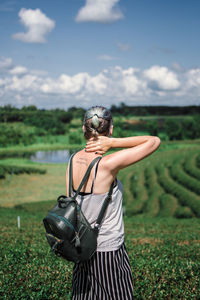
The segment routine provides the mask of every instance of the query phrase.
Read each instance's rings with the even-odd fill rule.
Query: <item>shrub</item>
[[[26,126],[20,123],[16,124],[11,124],[1,123],[0,126],[0,142],[1,146],[6,147],[6,146],[22,144],[25,145],[32,144],[35,142],[36,138],[35,133],[35,129],[34,127]]]
[[[24,173],[30,174],[33,173],[45,174],[46,172],[46,170],[37,168],[29,167],[25,167],[10,165],[0,165],[0,179],[1,179],[5,178],[6,174],[16,174],[16,175]]]
[[[79,144],[79,145],[85,142],[85,140],[83,134],[81,130],[75,130],[77,131],[73,131],[68,134],[68,140],[70,144]]]

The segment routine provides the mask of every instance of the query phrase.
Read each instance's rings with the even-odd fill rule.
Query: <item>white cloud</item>
[[[81,90],[84,86],[85,85],[89,75],[87,74],[89,73],[80,73],[74,76],[70,76],[66,74],[62,74],[57,80],[54,80],[50,78],[46,79],[40,88],[42,92],[46,93],[65,94],[75,94],[81,91]]]
[[[22,92],[27,91],[31,92],[38,89],[39,85],[40,79],[35,76],[31,75],[32,74],[27,74],[22,77],[14,76],[11,78],[10,82],[7,86],[8,91],[9,90]]]
[[[123,18],[123,15],[119,8],[116,6],[119,1],[120,0],[86,0],[86,2],[85,6],[80,9],[76,17],[76,21],[79,22],[92,22],[109,23],[117,21]]]
[[[51,77],[43,71],[37,70],[38,71],[30,70],[23,66],[14,66],[12,60],[4,58],[1,62],[3,66],[9,67],[8,72],[4,72],[0,77],[0,105],[10,104],[16,106],[20,106],[32,104],[42,108],[51,108],[58,107],[67,108],[71,106],[79,106],[86,107],[99,104],[108,106],[112,104],[119,105],[121,101],[129,105],[200,105],[200,69],[192,69],[179,72],[173,71],[167,67],[153,66],[149,69],[143,70],[134,67],[124,68],[117,66],[105,69],[94,75],[92,75],[86,72],[78,73],[72,76],[68,74],[62,74],[56,78]]]
[[[103,73],[99,73],[99,74],[93,77],[89,76],[88,75],[88,80],[86,88],[87,89],[89,93],[94,94],[103,95],[105,92],[107,88],[107,79],[104,75]]]
[[[123,76],[122,77],[122,82],[124,86],[125,90],[128,94],[132,94],[133,95],[137,94],[138,91],[139,93],[139,88],[143,87],[142,86],[142,80],[138,78],[139,77],[134,73],[138,71],[133,68],[129,68],[129,69],[122,71]]]
[[[73,76],[70,76],[66,74],[62,74],[59,78],[54,80],[49,78],[42,84],[41,88],[40,88],[43,93],[66,94],[77,95],[83,92],[87,94],[102,94],[106,87],[106,80],[103,74],[99,74],[93,77],[91,76],[87,73],[79,73]]]
[[[192,69],[187,72],[188,84],[189,87],[195,87],[200,88],[200,68],[196,68],[198,69]]]
[[[18,66],[14,67],[14,68],[10,70],[10,74],[15,75],[21,75],[27,73],[27,68],[22,66]]]
[[[149,87],[156,90],[165,91],[176,90],[180,87],[180,83],[178,79],[176,74],[168,69],[167,67],[153,66],[152,67],[144,71],[144,76],[147,78]]]
[[[31,43],[44,43],[46,42],[45,37],[48,33],[52,31],[55,26],[55,21],[54,21],[47,17],[44,13],[39,10],[41,9],[34,9],[36,10],[22,8],[19,12],[20,22],[24,25],[27,30],[27,32],[21,32],[17,33],[12,36],[13,38],[24,42]]]

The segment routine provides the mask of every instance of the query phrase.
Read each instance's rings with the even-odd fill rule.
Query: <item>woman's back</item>
[[[115,178],[107,166],[106,160],[107,161],[106,157],[102,157],[98,165],[95,165],[91,171],[90,175],[87,182],[86,183],[83,187],[81,191],[82,192],[87,193],[91,193],[92,185],[95,177],[95,181],[93,192],[95,194],[103,194],[109,191],[110,186],[113,181]],[[72,179],[72,186],[75,191],[77,190],[80,183],[89,165],[94,158],[99,156],[98,154],[92,153],[88,153],[84,150],[81,150],[75,154],[73,158],[72,169],[73,178]],[[66,181],[67,187],[67,192],[68,190],[68,173],[67,171]],[[98,171],[95,176],[95,170],[97,171],[98,168]]]

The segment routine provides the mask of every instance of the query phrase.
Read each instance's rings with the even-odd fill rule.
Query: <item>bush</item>
[[[164,127],[167,134],[169,138],[169,140],[181,140],[183,137],[183,133],[182,128],[180,122],[176,121],[177,120],[172,120],[168,119],[165,124]]]
[[[147,125],[147,130],[148,130],[150,135],[157,136],[158,134],[158,125],[157,121],[154,121],[152,120],[148,122]]]
[[[5,178],[6,174],[16,174],[16,175],[24,173],[30,174],[33,173],[45,174],[47,170],[35,168],[29,167],[25,167],[10,165],[0,165],[0,179],[1,179]]]
[[[44,134],[44,131],[53,134],[64,134],[65,132],[65,126],[57,117],[52,114],[48,113],[45,114],[41,112],[38,112],[34,117],[32,116],[27,116],[24,120],[24,122],[25,124],[37,127],[41,130],[42,130]]]
[[[15,124],[11,124],[1,123],[0,126],[0,142],[1,146],[6,147],[6,146],[22,144],[24,145],[33,144],[36,140],[35,132],[35,128],[33,127],[27,126],[23,126],[25,125],[21,123]]]
[[[82,131],[83,130],[75,130],[77,131],[73,131],[68,134],[68,140],[70,144],[75,144],[79,145],[84,143],[85,141]]]
[[[190,218],[194,217],[194,215],[189,207],[187,207],[179,206],[176,211],[175,213],[175,217],[178,218]]]

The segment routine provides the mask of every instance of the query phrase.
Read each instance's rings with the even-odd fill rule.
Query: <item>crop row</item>
[[[183,164],[183,167],[186,172],[191,176],[200,181],[200,171],[198,167],[198,162],[197,155],[193,154],[195,155],[188,155],[186,159]]]
[[[174,156],[166,155],[162,161],[159,159],[148,162],[144,162],[135,167],[130,167],[128,172],[123,169],[121,179],[124,186],[125,211],[128,216],[140,214],[144,214],[150,216],[173,216],[178,218],[191,217],[195,216],[200,217],[200,183],[198,179],[190,175],[186,170],[186,166],[190,163],[190,169],[198,171],[196,160],[197,155],[195,151],[187,151],[180,153],[177,151]]]
[[[171,194],[176,197],[181,205],[189,207],[191,209],[192,213],[198,217],[200,217],[200,205],[199,197],[195,194],[191,192],[186,188],[173,180],[169,175],[169,172],[167,168],[162,164],[156,166],[156,170],[158,175],[158,179],[160,184],[163,188],[165,192]]]
[[[197,167],[200,168],[200,154],[198,154],[196,159]]]
[[[174,180],[188,189],[192,192],[197,193],[195,194],[200,195],[200,181],[190,176],[186,173],[184,171],[182,167],[181,161],[176,161],[176,163],[172,164],[171,168],[170,169],[170,174]]]
[[[151,216],[155,216],[159,214],[160,206],[159,202],[159,198],[162,192],[162,190],[158,183],[157,179],[157,175],[154,168],[152,167],[147,167],[144,172],[145,176],[145,183],[147,188],[148,194],[148,199],[145,204],[145,207],[144,212],[149,215]]]
[[[133,196],[133,201],[132,206],[130,210],[130,214],[135,214],[142,213],[144,212],[144,208],[146,204],[147,198],[148,200],[148,193],[145,186],[145,179],[144,172],[142,171],[140,172],[134,173],[130,179],[131,183],[130,188],[130,190]]]
[[[179,206],[177,198],[175,197],[171,194],[167,193],[163,193],[159,198],[160,203],[160,207],[159,216],[165,217],[174,216],[176,215],[177,209],[181,206]]]
[[[45,174],[46,172],[46,170],[42,169],[29,167],[25,167],[9,165],[0,165],[0,179],[4,179],[6,176],[6,174],[16,174],[16,175],[24,173],[30,174],[33,173]]]

